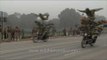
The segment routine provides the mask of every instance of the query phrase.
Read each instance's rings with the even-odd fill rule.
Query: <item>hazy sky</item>
[[[106,13],[107,9],[107,1],[47,1],[49,0],[45,1],[38,1],[30,0],[32,1],[24,0],[20,1],[22,0],[17,1],[19,0],[12,1],[6,0],[4,1],[0,1],[0,11],[3,11],[8,13],[9,14],[13,14],[15,12],[23,13],[27,14],[32,13],[44,13],[49,12],[50,16],[50,18],[56,18],[59,13],[66,8],[73,8],[77,10],[77,9],[84,10],[86,8],[92,8],[90,9],[97,8],[104,8],[104,9],[96,13],[96,14],[100,15],[104,15],[107,19],[107,11]]]

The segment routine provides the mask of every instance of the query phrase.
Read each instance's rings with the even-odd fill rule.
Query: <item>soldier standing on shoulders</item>
[[[89,19],[94,20],[95,18],[95,12],[96,12],[103,9],[103,8],[91,9],[91,10],[88,8],[84,9],[86,10],[77,10],[81,12],[86,13],[86,15],[87,15]]]

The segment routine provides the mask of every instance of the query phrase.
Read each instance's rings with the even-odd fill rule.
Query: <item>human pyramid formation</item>
[[[86,13],[87,17],[83,16],[82,15],[81,21],[81,25],[80,29],[83,33],[87,33],[92,35],[93,34],[97,32],[101,32],[103,30],[101,26],[100,28],[99,25],[103,24],[105,21],[104,20],[96,21],[95,20],[95,12],[103,9],[103,8],[94,9],[90,10],[89,8],[86,8],[86,10],[77,10],[84,13]]]

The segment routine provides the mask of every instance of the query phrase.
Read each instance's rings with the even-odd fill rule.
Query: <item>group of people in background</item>
[[[79,28],[72,28],[66,29],[65,27],[63,30],[63,35],[66,36],[70,36],[73,35],[71,36],[80,35],[81,34]]]
[[[21,29],[17,26],[13,27],[9,26],[7,26],[2,29],[1,25],[0,28],[0,37],[2,40],[13,41],[19,41],[23,34]],[[72,35],[73,36],[80,35],[80,31],[79,28],[75,27],[77,28],[72,28],[72,27],[68,29],[65,28],[62,30],[63,36],[71,36]],[[34,27],[33,26],[32,31],[30,36],[34,39],[36,36],[37,38],[38,31],[36,27]],[[57,32],[55,33],[57,34]],[[53,36],[53,35],[52,34],[52,36]],[[58,36],[59,35],[57,35],[57,36]]]
[[[6,40],[7,39],[9,41],[18,41],[20,39],[21,31],[19,27],[17,26],[13,28],[14,27],[8,26],[7,26],[3,28],[0,26],[0,35],[2,36],[0,36],[2,40]]]

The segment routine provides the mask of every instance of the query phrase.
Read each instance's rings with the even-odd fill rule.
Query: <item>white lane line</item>
[[[59,46],[65,44],[70,44],[68,43],[72,44],[72,42],[65,42],[63,43],[62,43],[50,45],[46,46],[48,45],[40,46],[42,47],[38,46],[38,48],[48,47],[57,46]],[[35,49],[33,48],[28,48],[27,50],[31,49]],[[20,54],[20,53],[21,52],[17,53]],[[10,56],[9,53],[8,55]],[[78,42],[77,40],[76,42]],[[37,48],[37,47],[36,46],[36,48]],[[30,52],[30,51],[29,50],[29,52]],[[13,55],[14,55],[14,54],[13,53]],[[1,54],[1,56],[2,56],[2,55]],[[5,55],[4,54],[4,56],[5,56]]]
[[[50,44],[47,45],[43,45],[41,46],[39,45],[35,47],[36,46],[31,46],[30,48],[30,45],[28,49],[28,47],[24,48],[19,48],[15,50],[12,50],[0,51],[1,53],[0,54],[11,53],[9,52],[14,52],[18,51],[23,50],[34,48],[38,48],[43,46],[44,47],[49,45]],[[56,45],[60,45],[60,43],[62,44],[62,42],[61,42],[57,43]],[[54,45],[56,44],[52,44],[51,45],[51,46]],[[66,42],[68,42],[67,40]]]
[[[33,54],[30,53],[30,54],[27,55],[23,55],[23,56],[16,56],[16,57],[14,57],[14,59],[22,59],[22,58],[28,58],[29,57],[29,58],[36,55],[40,55],[38,57],[40,57],[40,56],[48,53],[50,54],[53,53],[54,54],[55,52],[54,51],[49,53],[49,52],[43,52],[43,53],[41,52],[41,53],[36,53],[35,54],[33,53]],[[63,45],[65,45],[65,44],[71,44],[72,46],[73,44],[70,43],[65,43],[65,44],[61,45],[62,47],[59,46],[60,47],[59,49],[63,47]],[[54,49],[56,47],[58,48],[58,46],[53,46]],[[75,42],[76,43],[76,42]],[[68,45],[67,45],[68,46]],[[49,48],[49,47],[48,47]],[[37,56],[36,56],[37,57]],[[13,58],[13,57],[12,58]]]
[[[20,44],[18,45],[18,44],[13,45],[14,47],[18,48],[18,49],[15,50],[19,50],[20,47]],[[66,39],[60,40],[60,41],[66,41],[66,40],[69,41],[69,39],[73,39],[74,37],[72,38],[71,36],[70,38],[66,38]],[[53,43],[54,41],[58,41],[59,42],[59,39],[61,39],[60,37],[59,39],[53,40]],[[6,51],[14,51],[14,50],[5,50],[5,51],[3,50],[2,53],[3,51],[6,52]],[[40,45],[38,43],[36,44],[35,45]],[[31,44],[34,45],[35,44],[29,43],[31,45]],[[47,42],[49,45],[50,43]],[[11,49],[12,47],[10,47]],[[26,48],[28,48],[27,46]],[[42,44],[43,45],[44,43]],[[23,45],[22,45],[23,46]],[[24,46],[25,46],[25,45]],[[6,46],[7,47],[7,46]],[[17,46],[17,47],[16,46]],[[30,46],[29,46],[30,47]],[[34,47],[34,46],[33,47]],[[18,47],[19,47],[19,48]],[[22,47],[23,48],[23,47]],[[14,48],[15,49],[15,48]],[[23,49],[22,50],[23,50]]]
[[[88,54],[88,53],[92,53],[97,51],[101,51],[99,50],[104,49],[104,47],[101,47],[97,48],[92,48],[91,50],[91,48],[87,50],[88,49],[84,50],[80,50],[82,51],[76,54],[74,54],[64,57],[65,56],[59,58],[63,59],[61,60],[65,60],[72,59],[70,60],[77,58],[81,56],[84,56]]]
[[[75,45],[77,45],[77,44],[71,44],[72,47],[71,47],[68,45],[66,49],[70,48],[69,50],[61,50],[57,52],[56,50],[55,52],[52,53],[48,53],[47,55],[45,53],[44,56],[40,56],[35,58],[33,57],[34,59],[40,59],[41,60],[41,59],[50,58],[50,57],[56,57],[56,56],[64,55],[65,53],[70,53],[71,52],[74,53],[74,51],[80,50],[76,48],[75,50]],[[63,46],[66,47],[66,46]],[[59,49],[61,49],[59,48]],[[71,48],[73,48],[71,49]],[[78,43],[78,42],[77,42]],[[76,52],[75,53],[76,53]]]

